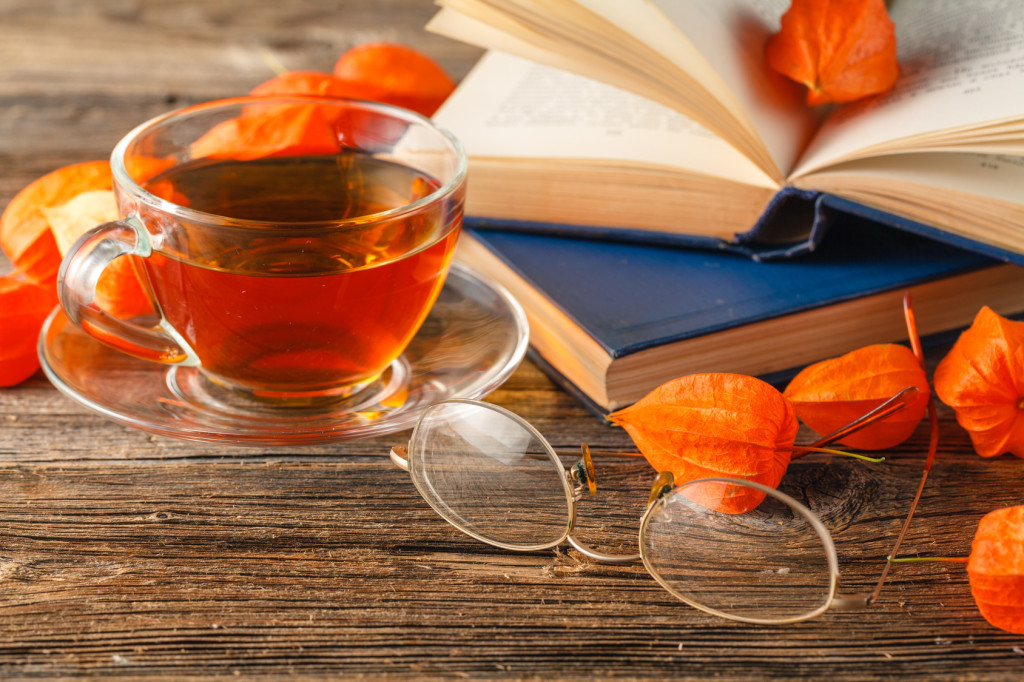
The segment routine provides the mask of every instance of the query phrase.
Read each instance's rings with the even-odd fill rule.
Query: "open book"
[[[434,118],[461,139],[470,155],[471,177],[466,213],[478,220],[634,234],[646,239],[781,244],[782,251],[812,236],[821,198],[889,218],[906,228],[938,235],[1021,264],[1024,256],[1024,3],[995,0],[895,0],[889,9],[897,31],[901,75],[895,88],[887,94],[824,110],[804,105],[804,88],[767,69],[763,43],[775,32],[789,0],[438,0],[442,8],[427,28],[490,49]],[[811,203],[802,220],[783,209],[794,201]]]

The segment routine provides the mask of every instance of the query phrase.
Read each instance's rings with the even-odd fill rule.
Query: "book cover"
[[[1009,315],[1024,310],[1024,269],[963,249],[846,214],[837,214],[829,231],[814,248],[795,258],[764,262],[728,252],[575,238],[502,230],[468,230],[458,257],[494,277],[520,298],[531,322],[531,342],[537,355],[605,411],[630,403],[657,385],[678,375],[700,371],[734,371],[767,377],[870,344],[906,340],[901,301],[904,290],[913,290],[922,335],[967,326],[982,304]]]

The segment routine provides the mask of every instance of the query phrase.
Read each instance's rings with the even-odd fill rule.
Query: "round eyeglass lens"
[[[492,405],[465,401],[448,401],[431,406],[422,416],[412,436],[409,451],[409,467],[415,485],[427,502],[443,517],[462,531],[482,541],[508,549],[533,550],[555,546],[566,538],[572,523],[572,492],[560,463],[551,447],[535,429],[511,413]]]
[[[655,502],[645,515],[640,537],[642,557],[650,573],[672,594],[695,607],[725,617],[754,623],[778,623],[798,621],[818,615],[829,607],[837,585],[838,573],[835,549],[825,527],[809,510],[784,494],[758,484],[726,479],[703,479],[679,486]],[[743,513],[725,513],[722,509],[736,510],[736,500],[761,500],[757,507]]]

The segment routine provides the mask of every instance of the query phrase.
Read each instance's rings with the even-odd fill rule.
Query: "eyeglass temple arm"
[[[813,447],[822,447],[845,437],[869,425],[902,409],[917,399],[920,390],[914,386],[908,386],[873,409],[815,443]],[[609,555],[592,549],[577,540],[571,534],[566,538],[570,545],[585,555],[599,561],[611,563],[624,563],[638,560],[642,558],[640,554],[628,555]],[[591,495],[595,491],[593,467],[588,445],[582,444],[583,458],[572,473],[578,489],[585,485],[589,486]],[[831,602],[830,609],[839,610],[859,610],[867,607],[871,601],[869,595],[836,595]],[[649,505],[674,487],[674,476],[670,471],[660,472],[652,487]],[[392,459],[397,458],[393,448]]]
[[[850,595],[836,594],[833,598],[828,610],[839,611],[856,611],[865,609],[871,605],[871,600],[869,595],[860,594],[854,595]]]
[[[918,398],[920,391],[916,386],[909,386],[900,391],[873,409],[814,443],[814,447],[822,447],[842,439],[859,430],[908,406]],[[873,603],[873,596],[864,594],[854,595],[836,594],[830,605],[828,610],[843,611],[853,611],[865,609]]]

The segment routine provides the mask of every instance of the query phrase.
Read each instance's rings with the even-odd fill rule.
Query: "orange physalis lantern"
[[[307,95],[360,98],[360,94],[346,82],[330,74],[314,71],[287,71],[258,85],[250,91],[251,95],[258,96],[281,95]]]
[[[116,220],[118,216],[109,162],[98,160],[73,164],[55,170],[30,183],[15,196],[0,217],[0,245],[19,271],[33,281],[53,287],[62,256],[84,232],[104,222]],[[106,311],[118,317],[129,317],[153,312],[128,258],[121,258],[114,261],[102,274],[97,285],[97,304]]]
[[[247,160],[274,156],[336,154],[341,151],[343,142],[352,144],[353,130],[360,130],[358,111],[330,104],[316,105],[314,97],[351,98],[400,106],[430,116],[454,89],[455,84],[435,61],[417,51],[398,44],[376,42],[352,47],[336,61],[333,74],[311,71],[287,71],[258,85],[249,92],[253,96],[307,96],[311,103],[252,104],[241,117],[225,121],[212,128],[194,143],[191,150],[194,157]],[[380,141],[396,140],[404,130],[375,132]]]
[[[192,156],[222,159],[246,160],[285,155],[300,155],[335,154],[339,152],[338,116],[345,112],[341,108],[323,105],[289,102],[270,104],[255,104],[246,108],[242,116],[227,120],[213,127],[193,143],[191,150]],[[360,90],[330,74],[312,71],[287,71],[258,85],[250,91],[249,95],[263,97],[296,95],[297,96],[349,98],[365,98]]]
[[[714,476],[752,480],[773,488],[777,487],[788,466],[798,428],[796,416],[788,401],[772,386],[751,376],[722,373],[687,375],[662,385],[633,405],[608,415],[611,421],[625,428],[646,459],[658,472],[671,471],[677,484],[694,479]],[[728,513],[743,513],[756,507],[764,499],[764,494],[744,488],[742,494],[723,497],[718,510]]]
[[[914,402],[888,418],[876,422],[844,438],[841,442],[851,447],[861,449],[885,449],[897,445],[910,437],[924,416],[928,405],[929,385],[926,375],[913,351],[899,344],[878,344],[861,348],[842,356],[810,365],[797,374],[783,392],[793,406],[799,419],[820,434],[829,434],[869,411],[908,386],[918,387],[918,397]]]
[[[940,399],[955,410],[958,422],[967,430],[977,453],[983,457],[991,457],[1008,452],[1024,459],[1024,323],[1012,321],[1002,317],[987,307],[982,307],[971,327],[963,333],[937,367],[934,377],[935,392]]]
[[[55,282],[61,259],[61,255],[43,210],[47,208],[62,205],[82,192],[112,188],[112,180],[108,161],[91,161],[69,165],[51,172],[33,181],[16,194],[0,216],[0,247],[19,271],[36,283]]]
[[[51,285],[41,285],[0,275],[0,386],[12,386],[26,380],[39,369],[39,362],[36,348],[39,332],[45,319],[57,303],[55,288]]]
[[[994,626],[1018,634],[1024,634],[1024,505],[992,511],[979,522],[972,546],[967,567],[972,594],[982,615]]]
[[[769,39],[765,51],[767,62],[772,69],[808,87],[806,104],[817,105],[832,102],[846,102],[887,91],[895,84],[899,73],[894,25],[889,17],[883,0],[792,0],[789,10],[783,15],[779,32]]]
[[[375,42],[356,46],[345,52],[335,63],[333,75],[360,91],[362,98],[403,107],[417,112],[425,116],[431,116],[455,88],[455,83],[438,64],[429,57],[411,48],[402,45],[384,42]]]
[[[190,151],[194,158],[249,160],[275,156],[298,155],[337,154],[340,150],[340,144],[334,123],[326,115],[326,107],[309,104],[278,104],[259,106],[244,112],[242,116],[226,120],[213,127],[192,144]]]

